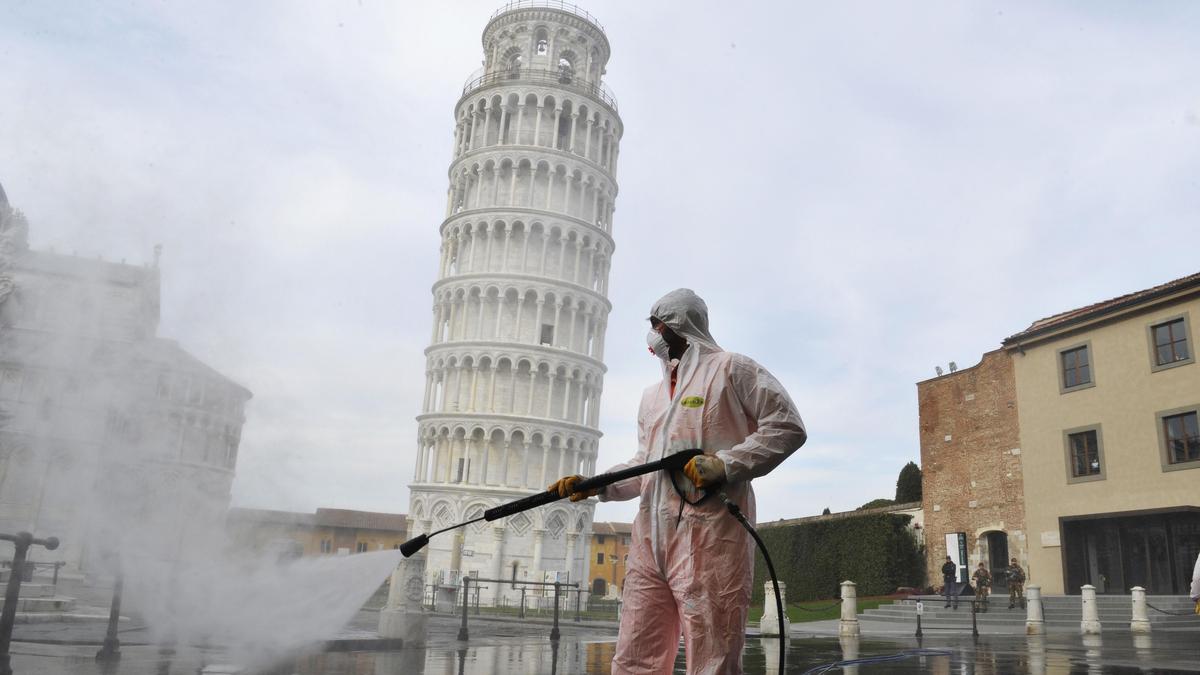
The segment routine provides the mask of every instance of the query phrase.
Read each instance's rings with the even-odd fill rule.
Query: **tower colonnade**
[[[606,295],[613,245],[605,236],[587,232],[584,228],[533,220],[527,223],[520,214],[505,214],[512,217],[507,220],[454,222],[444,229],[438,281],[471,274],[530,275],[588,289],[600,295]]]

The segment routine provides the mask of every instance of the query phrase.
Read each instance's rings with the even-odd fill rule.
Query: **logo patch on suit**
[[[699,396],[691,396],[681,399],[681,405],[686,408],[699,408],[703,406],[705,399]]]

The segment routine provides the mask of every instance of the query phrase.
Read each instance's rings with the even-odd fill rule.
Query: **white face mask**
[[[648,332],[646,340],[649,347],[656,356],[665,361],[669,360],[669,346],[661,334],[652,329]]]

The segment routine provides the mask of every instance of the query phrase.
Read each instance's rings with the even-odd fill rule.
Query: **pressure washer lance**
[[[403,543],[399,549],[404,557],[410,557],[426,546],[432,536],[480,521],[493,521],[548,504],[562,499],[557,490],[552,489],[489,509],[480,517],[444,528],[428,534],[422,534]],[[604,487],[629,478],[661,470],[682,470],[689,460],[704,453],[700,449],[689,449],[671,455],[660,460],[604,474],[600,474],[580,481],[575,484],[573,493],[584,492]]]

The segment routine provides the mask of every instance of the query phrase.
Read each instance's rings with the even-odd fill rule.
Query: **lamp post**
[[[118,637],[118,628],[123,588],[123,573],[118,572],[115,580],[106,635],[101,649],[97,652],[95,659],[100,662],[109,661],[116,661],[120,659],[120,643]]]
[[[13,542],[15,550],[9,579],[7,584],[3,609],[0,613],[0,675],[12,675],[9,650],[19,598],[20,586],[28,550],[31,545],[42,545],[48,550],[55,550],[59,545],[59,540],[55,537],[40,539],[34,538],[31,533],[22,531],[14,535],[0,534],[0,539]]]

